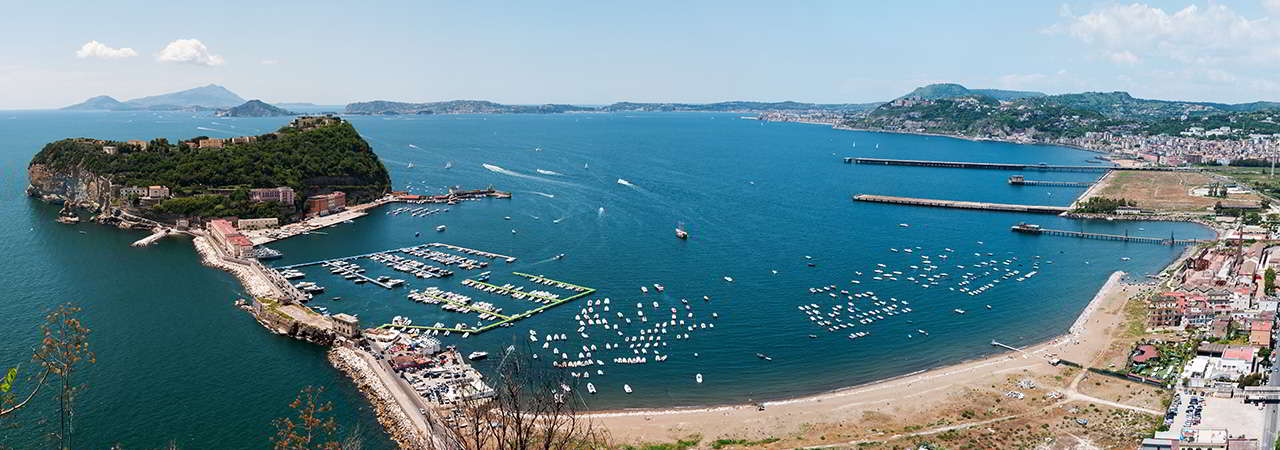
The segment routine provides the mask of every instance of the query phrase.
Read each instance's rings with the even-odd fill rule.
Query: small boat
[[[734,280],[732,277],[726,276],[722,278],[727,282],[734,282]]]
[[[597,392],[596,389],[592,383],[587,383],[587,389],[590,394],[594,394]]]
[[[905,223],[901,223],[897,226],[905,228],[910,226],[910,225]]]
[[[761,353],[757,353],[756,356],[761,359],[768,361],[772,361],[772,358],[768,356]]]
[[[695,378],[697,383],[699,383],[699,384],[703,382],[703,378],[702,374],[698,373],[700,374],[696,374]]]
[[[504,220],[511,220],[511,217],[510,216],[506,216],[505,215]]]
[[[483,359],[487,358],[488,354],[487,352],[479,351],[468,354],[468,359],[474,361]]]
[[[953,310],[953,311],[958,314],[963,314],[966,312],[962,309],[957,309],[959,308]]]
[[[675,233],[676,237],[683,240],[687,240],[689,235],[683,228],[683,224],[678,224],[675,229]]]
[[[640,289],[642,292],[647,294],[649,292],[647,287],[643,286],[641,286]]]
[[[411,169],[415,167],[416,166],[412,163],[408,163],[406,167]]]
[[[626,392],[628,394],[632,393],[633,391],[629,384],[624,384],[624,392]]]
[[[450,169],[453,165],[452,166],[452,161],[448,161],[445,166],[444,168],[446,169]]]
[[[443,232],[448,228],[444,225],[440,225],[436,227],[436,231],[439,232]]]

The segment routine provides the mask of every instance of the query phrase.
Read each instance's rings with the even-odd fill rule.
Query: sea
[[[539,275],[597,289],[592,295],[476,336],[438,336],[443,344],[491,355],[475,365],[489,374],[513,358],[549,368],[552,361],[588,359],[604,362],[565,375],[581,407],[596,410],[679,407],[763,401],[823,392],[995,354],[992,340],[1020,347],[1062,335],[1114,270],[1138,280],[1163,268],[1183,249],[1178,247],[1018,234],[1009,229],[1022,221],[1056,229],[1184,239],[1211,237],[1209,229],[1187,223],[1071,220],[1049,215],[943,209],[854,202],[852,195],[869,194],[1043,205],[1069,205],[1083,188],[1012,186],[1006,179],[1017,172],[844,164],[844,157],[1093,165],[1096,154],[1076,149],[832,129],[828,126],[763,122],[720,113],[614,113],[606,114],[383,116],[347,116],[387,166],[395,189],[426,195],[491,186],[514,196],[444,205],[389,205],[351,222],[269,245],[286,255],[268,264],[282,266],[439,242],[514,256],[443,279],[415,279],[366,259],[356,261],[371,274],[407,278],[406,286],[394,289],[354,284],[313,265],[305,278],[327,287],[310,305],[357,315],[364,326],[377,326],[402,315],[418,325],[488,322],[407,299],[408,290],[434,287],[493,303],[509,316],[540,305],[467,288],[460,282],[488,270],[491,283],[520,285],[569,296],[565,291],[530,283],[512,272]],[[356,434],[371,449],[392,447],[359,391],[326,361],[321,347],[269,334],[232,302],[245,296],[234,277],[201,265],[187,238],[170,238],[143,249],[128,245],[146,234],[90,224],[65,225],[53,222],[58,207],[25,196],[27,162],[46,142],[67,137],[125,139],[227,137],[273,131],[290,118],[219,118],[201,113],[4,111],[0,113],[0,230],[5,258],[0,280],[7,288],[0,306],[0,367],[20,367],[19,393],[38,371],[30,356],[44,313],[62,302],[80,305],[97,361],[74,375],[84,388],[76,402],[75,439],[79,447],[253,448],[268,445],[273,420],[290,414],[289,404],[305,386],[323,386],[343,435]],[[19,449],[42,446],[57,420],[49,389],[0,431],[0,442]],[[1093,182],[1101,173],[1031,172],[1027,179]],[[449,208],[434,215],[392,214],[398,207]],[[644,356],[645,364],[615,364],[613,359]],[[678,225],[691,234],[686,241],[675,237]],[[821,322],[854,325],[830,331]],[[568,339],[547,342],[553,333]]]

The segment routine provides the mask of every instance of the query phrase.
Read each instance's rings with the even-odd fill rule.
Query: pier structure
[[[413,250],[434,247],[441,247],[460,252],[484,257],[494,259],[503,259],[508,262],[513,262],[517,259],[515,257],[477,250],[467,248],[443,243],[434,242],[415,246],[391,249],[363,254],[328,259],[273,267],[279,270],[298,268],[323,264],[331,262],[342,261],[349,261],[386,253],[405,252],[409,250]]]
[[[1175,239],[1172,235],[1168,238],[1135,236],[1129,236],[1126,231],[1124,235],[1096,233],[1041,228],[1040,225],[1020,223],[1011,227],[1011,231],[1020,233],[1040,235],[1048,235],[1080,238],[1156,244],[1163,245],[1179,245],[1196,244],[1203,241],[1194,239]]]
[[[1062,187],[1088,187],[1094,185],[1094,182],[1080,182],[1060,181],[1038,180],[1028,180],[1022,175],[1014,175],[1009,177],[1008,182],[1011,185],[1043,186]]]
[[[853,195],[853,201],[907,205],[995,211],[1049,214],[1061,214],[1069,211],[1069,207],[1059,206],[1005,204],[981,202],[944,200],[888,196],[867,194]]]
[[[1164,167],[1129,167],[1110,165],[1055,165],[1043,163],[1037,164],[1013,163],[992,163],[896,159],[864,158],[851,158],[856,164],[908,166],[999,170],[1038,171],[1089,172],[1107,172],[1112,170],[1133,171],[1176,171],[1193,170],[1180,168]]]
[[[1117,166],[1096,166],[1062,165],[1038,164],[961,162],[949,161],[909,160],[870,158],[854,158],[854,162],[858,164],[931,167],[974,169],[1009,170],[1030,171],[1028,170],[1049,171],[1090,172],[1104,172],[1114,169],[1121,169]]]

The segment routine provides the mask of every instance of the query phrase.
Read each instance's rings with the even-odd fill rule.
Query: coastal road
[[[385,361],[379,360],[363,350],[356,350],[357,354],[377,373],[383,384],[393,396],[399,406],[422,436],[433,441],[434,448],[447,448],[439,438],[445,434],[436,428],[438,422],[419,411],[432,411],[423,400],[405,381],[394,375],[395,373]]]

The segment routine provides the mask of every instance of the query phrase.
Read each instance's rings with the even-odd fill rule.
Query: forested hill
[[[46,145],[31,161],[31,174],[46,173],[55,176],[79,176],[84,172],[108,179],[113,186],[139,186],[160,185],[170,187],[176,202],[184,197],[220,194],[254,188],[289,186],[298,193],[299,206],[304,196],[344,190],[352,203],[376,198],[390,189],[388,172],[371,148],[350,123],[337,118],[326,118],[306,128],[284,127],[274,133],[242,138],[239,144],[226,139],[222,148],[199,148],[203,136],[172,144],[165,139],[156,139],[142,145],[82,138],[60,140]],[[32,178],[32,186],[39,188],[45,185]],[[104,147],[115,147],[115,154],[109,154]],[[210,211],[188,211],[194,213],[206,213]]]

